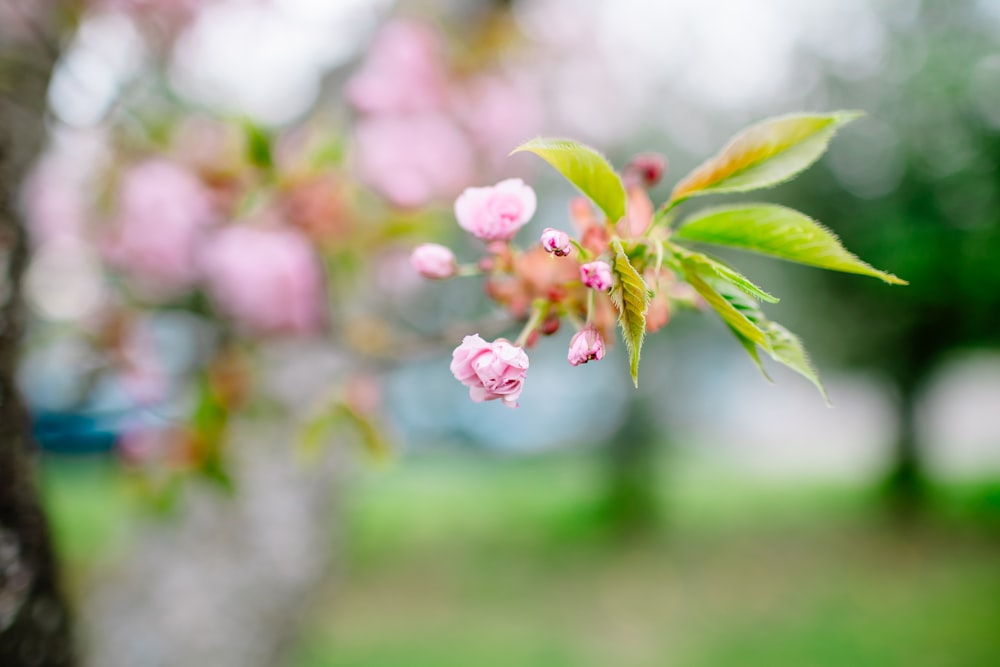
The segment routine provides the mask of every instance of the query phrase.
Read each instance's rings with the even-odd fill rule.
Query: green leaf
[[[748,315],[760,312],[755,302],[741,291],[733,288],[744,299],[736,300],[727,297],[718,290],[723,285],[733,287],[730,283],[711,273],[705,265],[691,258],[684,258],[681,263],[686,279],[692,286],[723,319],[729,327],[751,342],[768,349],[769,343],[765,334]]]
[[[811,361],[800,339],[781,325],[770,321],[767,330],[768,336],[771,343],[771,356],[775,360],[795,371],[812,382],[821,393],[825,401],[829,404],[829,398],[816,370]]]
[[[266,129],[247,119],[242,123],[246,140],[246,155],[249,162],[254,165],[263,168],[271,168],[273,164],[272,146],[273,138],[271,133]]]
[[[704,254],[691,251],[681,246],[666,242],[670,250],[682,261],[686,259],[699,265],[736,286],[750,296],[756,299],[770,303],[777,303],[781,300],[762,289],[745,276],[723,262]]]
[[[612,245],[615,255],[612,266],[613,284],[610,295],[619,312],[619,322],[630,360],[630,371],[634,385],[638,386],[637,374],[640,355],[646,328],[646,315],[650,302],[650,292],[641,276],[631,264],[619,241],[614,241]]]
[[[739,192],[774,186],[790,179],[813,164],[825,151],[830,140],[839,128],[863,114],[855,111],[842,111],[826,114],[795,114],[768,119],[746,129],[734,137],[720,153],[703,163],[677,184],[671,196],[671,202],[677,202],[690,197],[714,193]]]
[[[619,176],[604,156],[591,147],[568,139],[550,138],[536,138],[517,147],[511,154],[519,152],[531,152],[543,158],[596,204],[613,223],[625,216],[627,199],[624,186]]]
[[[759,355],[757,345],[733,327],[727,324],[727,326],[750,357],[766,380],[773,381],[767,372],[763,364]]]
[[[753,325],[754,329],[762,333],[764,343],[747,335],[727,320],[731,330],[765,377],[770,380],[756,350],[757,343],[764,348],[771,358],[803,376],[815,385],[828,404],[829,399],[819,377],[808,356],[799,338],[781,325],[767,319],[760,308],[759,304],[735,286],[716,276],[704,276],[703,283],[718,294]]]
[[[818,222],[799,212],[783,206],[767,204],[747,204],[713,208],[698,213],[675,233],[674,239],[707,243],[733,247],[825,269],[877,277],[890,284],[908,284],[894,275],[875,269],[844,248],[837,236]]]
[[[299,434],[298,443],[299,452],[307,461],[315,462],[321,452],[322,446],[331,436],[333,431],[344,426],[352,428],[360,439],[362,445],[372,457],[378,460],[385,460],[391,457],[392,448],[384,434],[372,419],[359,413],[342,400],[336,400],[308,420],[303,426]]]

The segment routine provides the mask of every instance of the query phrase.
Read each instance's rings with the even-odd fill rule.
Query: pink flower
[[[457,263],[454,253],[448,248],[442,245],[433,243],[426,243],[416,247],[410,257],[413,268],[422,276],[429,279],[446,279],[454,276],[457,271]]]
[[[467,188],[457,199],[454,206],[456,217],[461,227],[481,239],[488,241],[510,241],[520,228],[531,219],[535,211],[537,203],[534,190],[520,179],[515,178],[502,181],[494,186],[473,188]]]
[[[567,255],[571,248],[570,240],[568,234],[562,231],[551,228],[546,228],[541,235],[541,244],[546,251],[560,257]]]
[[[279,334],[313,334],[321,328],[324,317],[324,298],[323,273],[310,245],[299,233],[290,230],[257,228],[237,223],[217,233],[210,241],[203,255],[203,267],[209,292],[222,311],[255,332]]]
[[[611,267],[607,262],[601,261],[594,261],[580,266],[580,274],[581,280],[585,286],[600,291],[607,291],[612,285],[612,278]]]
[[[429,25],[413,20],[395,20],[385,25],[378,33],[369,48],[364,64],[348,81],[345,92],[349,102],[359,112],[371,114],[423,112],[443,108],[446,103],[448,85],[444,57],[444,47],[441,35]]]
[[[568,352],[568,360],[571,365],[576,366],[586,363],[591,360],[600,360],[604,357],[605,349],[604,342],[599,332],[592,326],[588,326],[575,334],[571,339]]]
[[[84,234],[86,225],[86,185],[77,168],[67,160],[54,157],[47,157],[37,161],[22,185],[21,199],[28,230],[35,244],[39,245],[63,237],[79,237]]]
[[[526,79],[498,74],[483,74],[465,81],[455,94],[455,114],[469,131],[474,143],[482,153],[492,173],[501,173],[500,168],[509,169],[508,156],[511,149],[530,137],[538,134],[542,126],[543,111],[542,98],[536,86]]]
[[[454,350],[450,369],[454,376],[462,383],[470,388],[470,398],[477,403],[497,399],[501,399],[505,405],[512,408],[517,407],[517,400],[522,391],[529,360],[524,350],[503,339],[499,339],[491,343],[484,341],[479,334],[464,337],[460,346]]]
[[[127,274],[144,294],[156,298],[168,298],[192,286],[197,281],[196,249],[203,231],[214,219],[208,192],[196,176],[176,163],[161,159],[154,159],[130,167],[122,177],[118,193],[118,204],[115,222],[116,234],[109,247],[110,261]]]
[[[403,208],[420,208],[433,201],[452,197],[469,183],[475,170],[474,157],[466,137],[453,121],[440,114],[428,113],[408,116],[374,116],[361,121],[357,126],[355,137],[355,164],[362,181],[394,205]]]

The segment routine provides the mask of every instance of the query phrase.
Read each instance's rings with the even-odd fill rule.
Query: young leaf
[[[667,242],[668,248],[682,260],[690,260],[736,286],[747,294],[759,300],[771,303],[777,303],[781,300],[767,292],[737,271],[723,262],[701,253],[694,252],[680,246]]]
[[[670,201],[675,203],[693,196],[715,193],[740,192],[773,186],[790,179],[811,165],[825,152],[828,143],[839,127],[861,116],[859,111],[841,111],[828,114],[796,114],[768,119],[750,127],[735,136],[720,153],[703,163],[675,186]]]
[[[766,335],[747,314],[760,313],[755,302],[740,291],[736,290],[744,299],[734,300],[723,295],[717,288],[721,285],[732,285],[716,274],[711,273],[707,267],[691,258],[684,258],[681,263],[686,279],[694,288],[723,319],[729,327],[751,342],[769,350],[769,342]]]
[[[827,269],[877,277],[890,284],[906,284],[906,282],[891,274],[875,269],[844,248],[835,234],[804,214],[782,206],[767,204],[749,204],[712,208],[698,213],[674,234],[675,239],[729,246],[772,256],[791,261]]]
[[[615,241],[612,246],[615,255],[612,266],[613,278],[611,297],[619,312],[619,322],[630,360],[630,371],[634,385],[638,386],[637,377],[640,354],[646,327],[646,315],[650,302],[650,292],[641,276],[631,264],[619,241]]]
[[[704,282],[747,319],[755,328],[763,334],[766,344],[761,345],[773,359],[795,371],[813,383],[821,393],[825,401],[829,402],[825,389],[799,338],[782,326],[767,319],[761,310],[759,304],[733,285],[720,278],[713,276],[705,276]],[[761,371],[765,378],[770,379],[761,362],[754,344],[760,342],[751,339],[731,324],[730,329]]]
[[[568,139],[548,138],[536,138],[525,143],[514,149],[511,154],[519,152],[531,152],[543,158],[597,205],[611,222],[616,222],[626,214],[626,194],[623,183],[606,158],[591,147]]]
[[[768,337],[771,344],[771,357],[811,381],[821,393],[825,401],[829,404],[829,398],[816,370],[811,361],[800,339],[781,325],[770,321],[767,328]]]

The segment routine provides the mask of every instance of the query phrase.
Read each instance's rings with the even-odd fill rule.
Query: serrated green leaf
[[[614,241],[612,245],[615,255],[612,265],[613,283],[610,295],[619,312],[619,323],[630,359],[630,371],[634,386],[638,386],[637,376],[639,360],[646,329],[646,315],[651,299],[651,293],[641,276],[631,264],[619,241]]]
[[[828,404],[829,402],[825,389],[799,338],[781,325],[767,319],[760,308],[759,304],[733,285],[716,276],[705,276],[704,282],[740,313],[762,333],[766,343],[761,345],[771,358],[798,373],[814,384]],[[770,380],[756,350],[755,343],[760,344],[758,340],[751,339],[727,321],[737,339],[747,352],[765,377]]]
[[[674,234],[674,239],[707,243],[737,248],[821,268],[876,277],[890,284],[906,284],[906,282],[893,275],[874,268],[844,248],[837,236],[818,222],[799,212],[783,206],[767,204],[743,204],[713,208],[695,214]]]
[[[713,274],[705,265],[690,258],[684,258],[681,263],[686,279],[691,285],[722,318],[731,328],[750,341],[767,349],[770,345],[765,334],[748,315],[761,312],[756,306],[756,302],[726,281]],[[721,285],[725,285],[740,294],[750,306],[746,306],[743,299],[735,301],[725,296],[719,289]]]
[[[519,152],[531,152],[543,158],[597,205],[611,222],[616,222],[625,216],[627,198],[624,186],[620,178],[606,158],[594,149],[584,144],[567,139],[553,138],[536,138],[516,147],[511,154]]]
[[[733,327],[727,324],[727,326],[750,357],[766,380],[772,382],[771,378],[763,364],[759,355],[757,345],[751,340],[746,337]]]
[[[703,163],[677,184],[671,196],[671,202],[677,202],[695,196],[715,193],[738,192],[770,187],[788,180],[814,163],[825,151],[830,140],[838,129],[862,114],[855,111],[840,111],[827,114],[795,114],[768,119],[746,129],[735,136],[720,153]]]
[[[719,277],[729,282],[756,299],[770,303],[777,303],[781,300],[754,284],[751,280],[720,260],[701,253],[695,252],[674,244],[667,242],[668,248],[681,260],[687,259],[702,266]]]
[[[781,325],[770,321],[767,331],[771,346],[770,353],[773,359],[795,371],[812,382],[821,393],[825,401],[829,404],[829,398],[816,370],[811,361],[800,339],[794,334]]]

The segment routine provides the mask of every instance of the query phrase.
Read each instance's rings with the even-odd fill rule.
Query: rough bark
[[[35,487],[32,461],[29,421],[14,383],[23,324],[20,284],[27,257],[25,234],[18,220],[16,199],[21,179],[42,144],[47,83],[53,64],[54,54],[38,37],[16,45],[0,41],[0,446],[0,665],[7,667],[64,667],[75,664],[67,608],[60,591],[48,526]]]

